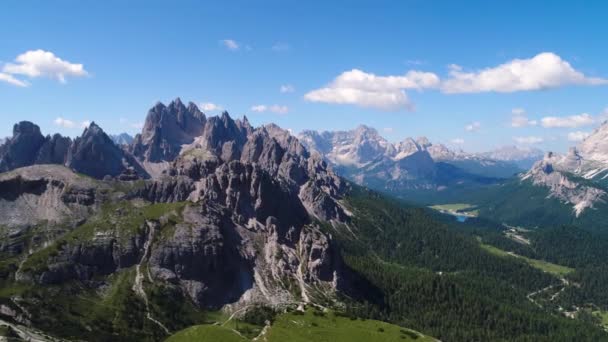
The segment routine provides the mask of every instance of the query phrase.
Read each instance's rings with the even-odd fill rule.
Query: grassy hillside
[[[193,341],[191,342],[202,341],[233,342],[248,341],[248,339],[242,336],[237,332],[235,330],[218,325],[198,325],[183,330],[173,335],[166,340],[166,342],[186,342]]]
[[[533,259],[515,254],[511,252],[507,252],[503,250],[490,245],[484,244],[482,242],[481,247],[493,254],[504,257],[520,258],[526,262],[531,266],[545,272],[552,274],[556,276],[563,276],[572,273],[575,269],[568,267],[564,266],[555,264],[542,260]]]
[[[308,342],[312,341],[323,342],[359,342],[376,341],[380,342],[403,341],[418,341],[422,342],[435,341],[435,339],[425,336],[415,331],[387,323],[374,320],[367,320],[347,317],[330,310],[324,311],[309,309],[303,313],[296,311],[282,314],[277,316],[271,326],[264,331],[262,340],[270,342]],[[168,338],[166,342],[206,341],[229,342],[247,341],[251,340],[243,335],[235,329],[218,324],[219,325],[200,325],[185,329]]]

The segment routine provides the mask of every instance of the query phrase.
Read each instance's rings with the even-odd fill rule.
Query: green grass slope
[[[166,342],[194,342],[198,341],[221,342],[237,342],[248,341],[248,340],[232,329],[224,327],[220,325],[198,325],[183,330],[173,335],[166,340]]]
[[[323,313],[309,310],[304,313],[289,313],[279,316],[266,336],[269,342],[280,342],[284,341],[301,342],[311,341],[324,342],[355,342],[378,341],[435,341],[435,339],[425,336],[415,331],[399,327],[399,326],[375,320],[367,320],[351,318],[340,316],[333,312]]]
[[[416,341],[424,342],[436,340],[418,332],[391,324],[375,320],[358,319],[353,317],[346,317],[330,310],[324,312],[310,309],[303,313],[297,311],[285,313],[277,316],[271,326],[260,336],[262,341],[273,342],[283,342],[287,341],[294,342],[369,342]],[[191,327],[178,332],[167,339],[166,342],[190,342],[204,341],[227,342],[250,341],[233,327],[216,324],[218,325],[200,325]]]

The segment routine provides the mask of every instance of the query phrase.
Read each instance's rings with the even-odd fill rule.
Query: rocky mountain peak
[[[580,170],[582,160],[576,148],[572,148],[566,156],[558,155],[552,152],[547,152],[545,156],[542,160],[536,162],[530,170],[521,176],[521,181],[530,181],[535,185],[547,188],[549,193],[549,197],[556,198],[572,205],[574,213],[577,217],[589,208],[593,208],[595,204],[604,200],[606,193],[603,189],[582,182],[571,176]]]
[[[577,148],[581,156],[588,160],[603,163],[608,166],[608,122],[605,122],[596,129],[585,139],[577,146]]]
[[[167,106],[159,102],[152,108],[149,111],[141,134],[136,136],[133,143],[130,148],[131,152],[142,161],[153,162],[172,161],[179,154],[182,145],[191,143],[194,139],[202,134],[206,120],[205,116],[194,103],[189,103],[187,108],[178,97]]]
[[[135,168],[138,175],[146,177],[146,173],[138,165],[134,160],[130,160],[129,156],[113,142],[113,140],[96,123],[92,122],[84,131],[82,135],[74,140],[69,148],[66,159],[66,166],[78,172],[100,179],[106,176],[116,177]]]
[[[116,144],[120,146],[128,145],[132,144],[132,143],[134,139],[132,136],[127,133],[119,133],[121,134],[114,135],[110,135],[110,137],[114,142]]]
[[[34,137],[42,137],[42,135],[39,127],[33,123],[28,121],[21,121],[13,126],[13,139],[18,139],[23,136]]]
[[[39,126],[27,121],[23,121],[14,125],[13,130],[13,136],[7,140],[7,142],[0,147],[0,172],[8,171],[17,168],[33,164],[36,158],[37,153],[45,141],[45,137],[41,133]]]
[[[425,149],[428,147],[432,145],[428,138],[423,136],[424,137],[419,137],[416,139],[416,143],[422,148]]]
[[[90,136],[105,135],[105,133],[102,128],[93,121],[93,122],[90,123],[88,127],[86,127],[83,133],[82,137]]]

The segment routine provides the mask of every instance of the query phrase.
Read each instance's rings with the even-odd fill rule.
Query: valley
[[[234,120],[228,115],[206,117],[192,102],[186,106],[178,98],[168,105],[158,104],[150,109],[142,135],[119,146],[97,125],[89,127],[67,147],[66,159],[79,155],[77,163],[49,164],[29,159],[26,165],[4,164],[12,169],[0,175],[1,250],[0,317],[6,324],[5,335],[16,334],[42,340],[113,340],[172,341],[215,339],[220,341],[343,340],[469,340],[532,339],[538,341],[598,340],[606,336],[601,322],[592,312],[608,308],[596,279],[599,273],[586,267],[600,267],[606,244],[591,232],[569,238],[540,227],[525,229],[491,220],[502,216],[488,215],[490,201],[478,202],[474,197],[514,179],[500,180],[472,174],[446,162],[434,162],[429,152],[451,155],[448,150],[421,139],[409,145],[421,159],[429,161],[432,177],[424,180],[436,197],[445,193],[434,186],[465,183],[470,200],[426,205],[392,196],[399,187],[387,193],[371,190],[339,174],[319,154],[311,154],[293,135],[275,125],[253,127],[246,118]],[[33,141],[21,134],[25,126],[30,134],[39,135],[37,127],[22,122],[1,150],[10,156],[15,146]],[[91,169],[96,159],[124,161],[102,174]],[[419,161],[397,162],[392,155],[376,166],[396,162],[401,167],[415,167]],[[401,184],[414,184],[425,171],[421,173]],[[375,137],[368,127],[360,134]],[[398,158],[409,158],[402,149]],[[576,256],[568,254],[568,244]]]
[[[510,1],[222,1],[64,1],[8,0],[0,14],[0,342],[608,342],[608,61],[606,49],[608,2]]]

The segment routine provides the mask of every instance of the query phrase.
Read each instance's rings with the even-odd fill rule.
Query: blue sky
[[[247,115],[254,124],[273,122],[297,132],[303,129],[351,129],[362,123],[375,127],[391,141],[419,135],[473,152],[515,143],[562,151],[600,123],[608,106],[608,62],[605,40],[608,33],[605,23],[608,4],[600,1],[583,3],[547,1],[284,1],[22,1],[5,0],[0,17],[0,135],[9,136],[15,122],[28,119],[40,125],[44,133],[80,134],[82,122],[96,120],[108,133],[136,133],[149,108],[157,101],[167,102],[176,97],[199,104],[212,103],[229,111],[233,117]],[[281,86],[291,86],[288,92],[281,92]]]

